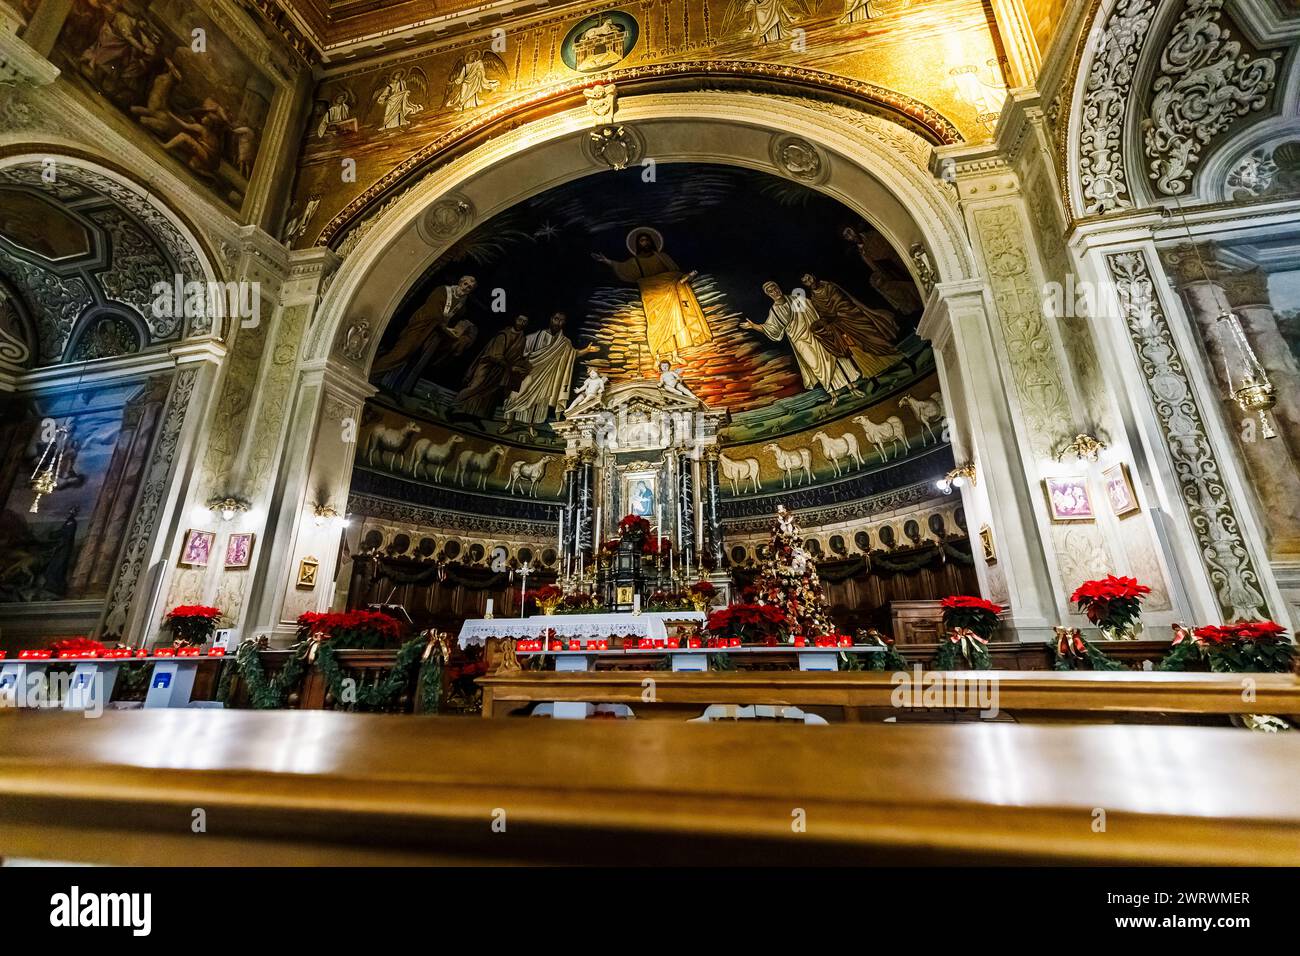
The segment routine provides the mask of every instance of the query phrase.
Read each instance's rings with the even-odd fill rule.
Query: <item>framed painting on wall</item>
[[[1046,494],[1052,520],[1057,522],[1080,521],[1094,521],[1096,516],[1085,476],[1064,476],[1044,479],[1043,484]]]
[[[251,564],[251,558],[255,537],[254,533],[233,533],[228,536],[224,563],[226,569],[247,569]]]
[[[303,589],[312,589],[316,587],[319,565],[319,561],[313,557],[304,557],[300,562],[297,580],[297,587]]]
[[[1106,496],[1116,517],[1122,517],[1138,512],[1140,508],[1126,465],[1121,462],[1103,471]]]
[[[216,534],[215,532],[191,529],[186,532],[179,562],[180,566],[205,568],[209,565]]]

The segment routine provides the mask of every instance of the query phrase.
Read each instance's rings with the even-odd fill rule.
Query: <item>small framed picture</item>
[[[298,562],[298,587],[308,591],[316,587],[316,572],[320,571],[321,563],[315,558],[307,557]]]
[[[986,524],[979,529],[979,537],[981,545],[983,558],[986,564],[996,564],[997,558],[993,534],[991,527]]]
[[[216,536],[216,532],[191,529],[186,532],[179,562],[180,566],[206,568],[209,564]]]
[[[1118,518],[1141,511],[1126,465],[1120,462],[1103,472],[1106,496],[1114,513]]]
[[[300,560],[297,581],[297,587],[303,589],[314,589],[317,581],[319,562],[316,558],[309,556]]]
[[[228,537],[224,564],[226,569],[246,569],[250,567],[255,535],[251,533],[231,533]]]
[[[1086,478],[1082,476],[1069,476],[1044,479],[1043,484],[1046,493],[1052,520],[1058,522],[1081,521],[1093,521],[1096,517]]]

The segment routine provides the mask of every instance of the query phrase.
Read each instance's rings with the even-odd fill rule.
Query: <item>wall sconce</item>
[[[1057,461],[1061,462],[1067,453],[1073,452],[1078,460],[1098,461],[1100,453],[1108,447],[1106,443],[1089,434],[1077,434],[1071,442],[1067,444],[1057,456]]]
[[[219,515],[224,521],[230,521],[238,515],[249,511],[250,507],[249,503],[241,499],[231,496],[213,498],[207,503],[206,508],[210,513]]]
[[[324,527],[328,525],[337,528],[346,528],[350,524],[349,520],[330,505],[317,505],[314,510],[316,527]]]
[[[937,488],[946,495],[951,494],[954,488],[962,488],[968,481],[973,486],[977,484],[976,470],[973,463],[967,463],[951,470],[941,479],[936,482]]]

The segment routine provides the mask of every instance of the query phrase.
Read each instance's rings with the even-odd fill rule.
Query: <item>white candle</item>
[[[563,571],[563,559],[565,554],[564,531],[564,511],[562,507],[559,511],[559,523],[558,540],[561,569]]]
[[[593,535],[593,553],[597,551],[603,542],[602,537],[602,509],[598,504],[595,514],[595,525]]]
[[[636,593],[633,597],[633,613],[639,615],[641,610],[641,595]]]
[[[485,613],[485,618],[489,619],[493,617],[494,603],[493,599],[489,598],[486,600]]]

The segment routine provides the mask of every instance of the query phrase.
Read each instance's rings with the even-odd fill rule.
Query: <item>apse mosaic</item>
[[[75,0],[52,57],[68,76],[74,77],[108,100],[194,177],[209,186],[216,195],[235,207],[241,206],[260,147],[259,135],[269,112],[275,88],[232,39],[191,0]]]
[[[879,233],[836,201],[797,183],[758,171],[704,164],[661,164],[654,182],[644,182],[638,170],[593,176],[559,187],[505,211],[454,243],[405,299],[380,341],[370,378],[381,391],[369,409],[358,467],[472,492],[551,498],[559,493],[564,445],[552,427],[588,381],[659,380],[665,362],[706,406],[731,414],[724,431],[724,493],[738,497],[852,477],[948,441],[932,354],[914,332],[923,302],[906,266]]]

